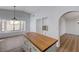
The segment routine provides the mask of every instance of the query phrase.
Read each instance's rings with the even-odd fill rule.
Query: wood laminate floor
[[[61,44],[59,45],[61,45],[57,51],[60,52],[79,52],[79,36],[77,35],[69,34],[65,34],[59,38],[62,38],[60,40]]]

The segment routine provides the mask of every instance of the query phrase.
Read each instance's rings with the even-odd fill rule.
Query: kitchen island
[[[24,35],[26,37],[25,44],[26,48],[25,49],[26,51],[29,50],[28,52],[39,52],[37,51],[42,52],[46,52],[44,51],[51,52],[55,52],[57,47],[56,48],[56,44],[57,40],[53,38],[37,33],[33,32],[29,32]]]

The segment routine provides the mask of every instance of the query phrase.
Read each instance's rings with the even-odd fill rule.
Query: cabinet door
[[[31,52],[37,52],[37,51],[32,45],[31,48]]]
[[[57,48],[55,43],[54,45],[49,48],[46,52],[56,52]]]
[[[27,52],[39,52],[39,49],[32,44],[27,38],[24,42],[23,49]]]
[[[23,48],[25,52],[28,52],[28,47],[27,42],[24,42]]]
[[[30,52],[30,44],[28,40],[26,39],[24,42],[23,48],[26,52]]]
[[[31,52],[40,52],[40,51],[36,46],[31,43],[30,46],[31,44]]]

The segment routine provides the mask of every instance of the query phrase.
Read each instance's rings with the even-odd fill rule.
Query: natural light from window
[[[21,20],[0,20],[0,32],[4,32],[15,31],[25,31],[26,30],[25,26],[26,28],[26,22]]]

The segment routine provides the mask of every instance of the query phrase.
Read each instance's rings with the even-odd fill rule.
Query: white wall
[[[66,20],[66,33],[79,35],[79,24],[77,22],[79,19],[69,19],[71,20]]]
[[[36,16],[32,15],[31,14],[30,23],[30,32],[36,32]]]
[[[48,18],[48,27],[49,29],[47,33],[48,36],[53,37],[57,39],[58,39],[57,47],[58,46],[60,46],[59,31],[59,20],[62,15],[67,12],[72,11],[79,11],[79,7],[73,6],[75,7],[71,6],[62,6],[64,7],[60,6],[52,6],[48,7],[40,7],[40,11],[39,9],[38,12],[34,13],[41,16],[47,16]],[[36,30],[35,26],[34,25],[33,30]],[[35,23],[34,22],[34,24],[35,24]],[[31,26],[32,26],[32,25],[31,24]],[[32,28],[31,27],[31,29],[32,29]]]
[[[65,19],[63,18],[61,18],[59,22],[59,31],[60,29],[59,34],[61,36],[66,33],[66,24],[67,24]]]

